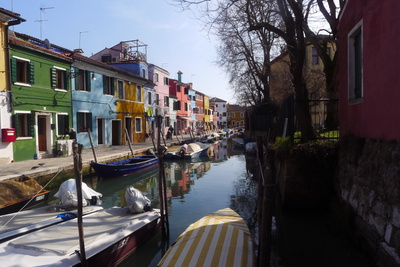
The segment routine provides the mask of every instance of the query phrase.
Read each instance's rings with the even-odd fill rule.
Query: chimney
[[[182,82],[182,74],[184,74],[180,71],[178,71],[177,75],[178,73],[178,81],[181,82]]]

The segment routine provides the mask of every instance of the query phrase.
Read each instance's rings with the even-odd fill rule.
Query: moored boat
[[[208,155],[208,151],[210,147],[210,144],[206,144],[198,142],[194,142],[196,143],[191,143],[182,145],[180,149],[177,151],[173,152],[169,152],[164,155],[164,158],[169,159],[194,159],[202,157],[207,157]]]
[[[231,208],[226,208],[217,211],[206,216],[191,225],[181,234],[173,245],[168,250],[157,266],[163,267],[168,266],[253,266],[253,245],[250,232],[244,220],[235,212]]]
[[[158,163],[158,158],[153,155],[144,155],[142,156],[137,156],[130,158],[118,161],[106,163],[100,163],[92,161],[90,164],[97,174],[102,177],[107,177],[122,176],[127,175],[148,169]]]
[[[114,207],[94,212],[82,217],[82,223],[84,227],[84,244],[87,266],[114,266],[119,263],[132,253],[136,248],[157,232],[161,225],[160,214],[159,210],[154,209],[148,210],[147,200],[143,195],[141,198],[136,194],[133,201],[137,201],[135,205],[132,201],[129,207]],[[77,219],[72,219],[61,223],[47,227],[41,230],[26,234],[24,236],[9,240],[0,244],[0,257],[7,258],[7,261],[2,264],[2,266],[80,266],[82,251],[80,251],[80,243],[77,223]],[[130,188],[130,196],[133,196],[134,189]],[[137,200],[145,200],[145,203]],[[132,213],[134,211],[141,213]]]
[[[49,196],[50,191],[46,190],[35,180],[27,176],[23,176],[18,180],[8,180],[0,182],[0,190],[2,193],[0,197],[0,215],[12,213],[37,205],[47,200]]]

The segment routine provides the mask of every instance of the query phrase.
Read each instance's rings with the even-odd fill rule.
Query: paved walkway
[[[72,170],[74,165],[72,156],[62,156],[58,157],[43,158],[36,160],[35,159],[18,162],[14,162],[9,164],[0,165],[0,181],[10,179],[17,178],[22,175],[26,175],[34,178],[37,177],[51,174],[55,174],[61,170]],[[96,147],[95,151],[98,162],[106,161],[131,155],[131,151],[128,145],[118,145],[120,146],[103,147],[105,146]],[[135,154],[143,153],[150,148],[154,149],[152,140],[148,139],[144,143],[132,144],[132,149]],[[88,166],[92,160],[94,160],[93,150],[90,147],[82,150],[82,166]],[[174,139],[166,141],[167,147],[174,145],[179,145],[178,141],[175,136]],[[184,135],[183,139],[186,140],[190,139],[190,135]],[[182,140],[182,136],[179,136],[179,140]]]

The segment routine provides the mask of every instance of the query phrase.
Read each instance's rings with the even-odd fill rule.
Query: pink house
[[[341,102],[340,107],[340,124],[341,136],[351,135],[356,137],[371,138],[383,140],[400,140],[400,125],[398,121],[400,110],[400,76],[399,67],[400,51],[397,46],[400,42],[400,0],[352,0],[347,1],[340,16],[339,29],[339,74],[338,78]]]

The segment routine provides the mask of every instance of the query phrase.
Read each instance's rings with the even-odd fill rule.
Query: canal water
[[[125,260],[122,266],[156,266],[167,249],[188,226],[203,217],[213,212],[230,206],[252,224],[256,221],[253,217],[255,206],[256,191],[255,183],[251,178],[251,173],[246,167],[246,159],[243,155],[243,151],[237,150],[227,144],[226,140],[212,145],[211,158],[196,161],[178,160],[165,162],[165,171],[167,183],[167,188],[169,223],[170,239],[163,243],[161,231],[138,249],[131,257]],[[157,182],[158,166],[141,173],[129,176],[104,179],[93,177],[84,178],[84,182],[95,190],[103,194],[102,200],[104,208],[115,206],[125,205],[125,188],[130,185],[146,193],[154,208],[158,208],[158,187]],[[249,195],[254,197],[249,199]]]

